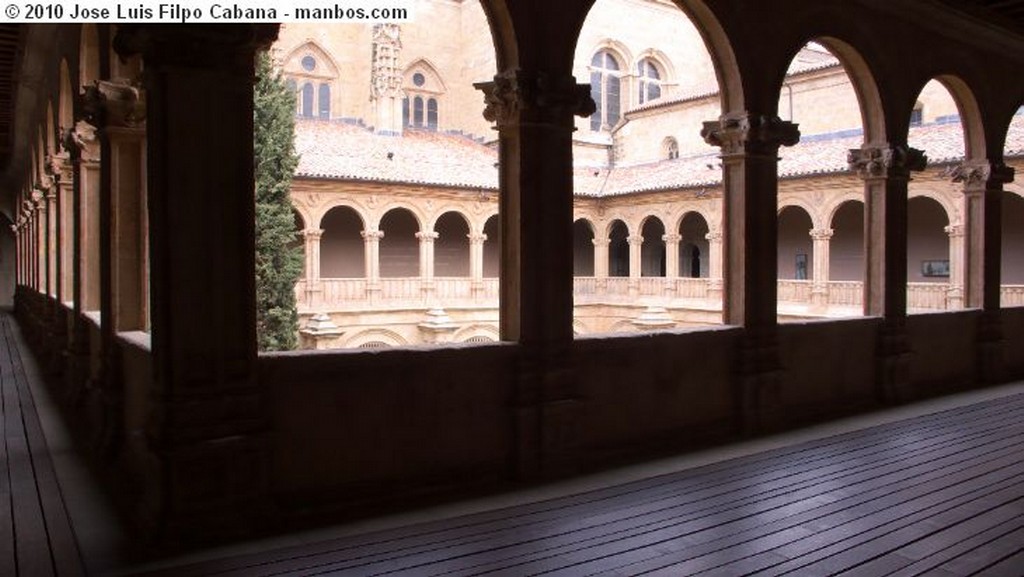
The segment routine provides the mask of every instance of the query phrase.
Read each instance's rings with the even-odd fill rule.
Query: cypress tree
[[[274,68],[267,52],[258,56],[254,93],[254,152],[256,219],[256,281],[257,333],[259,349],[265,351],[295,349],[297,344],[298,317],[295,296],[295,285],[303,271],[302,250],[296,241],[293,210],[290,200],[290,185],[299,160],[294,148],[295,112],[295,96]]]

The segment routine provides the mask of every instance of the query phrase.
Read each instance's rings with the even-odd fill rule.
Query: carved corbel
[[[862,178],[891,178],[896,177],[909,178],[911,172],[921,172],[927,167],[927,156],[920,150],[904,146],[886,146],[867,146],[857,149],[850,149],[848,155],[848,165],[851,171],[857,171]]]
[[[83,159],[87,150],[96,143],[96,127],[85,120],[79,120],[74,126],[64,131],[61,141],[62,146],[72,160],[79,159]]]
[[[483,112],[484,118],[500,127],[509,124],[521,113],[531,111],[549,114],[554,122],[565,121],[572,116],[588,117],[596,111],[596,104],[591,97],[589,84],[577,84],[572,76],[557,77],[542,73],[526,73],[517,69],[504,72],[495,76],[493,81],[474,84],[474,87],[484,93],[485,108]]]
[[[778,116],[757,115],[744,112],[724,115],[717,120],[704,122],[700,135],[708,144],[721,148],[724,154],[735,154],[743,152],[761,152],[775,154],[780,146],[792,146],[799,142],[800,135],[798,124],[781,120]]]
[[[979,161],[966,161],[954,167],[950,173],[953,183],[962,183],[965,191],[981,191],[991,186],[999,186],[1012,182],[1015,176],[1014,169],[1002,163],[993,163],[987,160]]]
[[[86,87],[83,93],[83,107],[87,119],[94,126],[100,128],[114,127],[119,128],[135,128],[144,123],[146,114],[144,93],[140,85],[125,79],[99,80]]]

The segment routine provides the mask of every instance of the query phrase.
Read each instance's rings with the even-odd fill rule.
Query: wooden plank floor
[[[3,440],[0,444],[0,575],[25,577],[72,576],[84,574],[79,552],[29,386],[22,362],[21,352],[14,335],[13,321],[8,313],[0,311],[0,418]]]
[[[347,538],[200,563],[151,573],[155,576],[367,575],[456,576],[483,575],[819,575],[1024,575],[1024,393],[591,492],[521,506]]]

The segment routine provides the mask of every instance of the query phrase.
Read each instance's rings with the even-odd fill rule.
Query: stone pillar
[[[80,120],[65,132],[62,143],[69,156],[72,167],[72,173],[68,219],[70,226],[68,237],[70,266],[67,274],[70,292],[69,296],[73,303],[67,342],[67,359],[68,365],[66,375],[67,395],[70,402],[77,403],[82,400],[89,371],[89,347],[87,325],[83,315],[86,310],[87,280],[87,257],[86,228],[89,221],[86,217],[88,203],[86,196],[98,182],[99,147],[95,132],[95,127],[84,120]]]
[[[782,417],[779,407],[779,357],[777,339],[777,167],[779,146],[790,146],[798,142],[800,134],[796,124],[781,120],[776,116],[743,112],[727,114],[715,121],[705,122],[701,135],[709,144],[720,147],[723,170],[723,232],[724,272],[723,319],[727,324],[744,325],[745,332],[740,344],[737,380],[739,384],[741,427],[748,431],[775,427]]]
[[[322,236],[325,230],[317,229],[307,229],[302,232],[305,246],[306,306],[313,310],[317,310],[321,303],[321,297],[323,290],[320,280],[321,275],[320,268],[321,256],[320,251]]]
[[[950,274],[947,292],[947,309],[960,309],[964,307],[964,280],[965,276],[964,239],[964,226],[960,224],[952,224],[944,228],[949,238],[949,260]]]
[[[682,239],[681,235],[677,234],[667,234],[662,236],[662,240],[665,242],[666,262],[666,278],[673,279],[680,277],[679,264],[679,245]]]
[[[812,310],[818,313],[827,312],[829,305],[829,281],[830,259],[830,240],[833,234],[833,229],[815,229],[810,232],[813,248],[812,297]]]
[[[375,284],[379,283],[380,277],[379,247],[381,241],[384,237],[384,232],[376,230],[361,231],[361,235],[364,240],[364,255],[365,277],[370,284]]]
[[[631,235],[626,239],[629,247],[629,278],[628,283],[629,295],[633,297],[638,296],[640,291],[640,281],[642,274],[642,247],[644,239],[642,235]]]
[[[484,246],[487,239],[487,235],[482,233],[470,233],[468,237],[470,248],[470,268],[471,290],[475,298],[483,293],[484,289],[483,275],[484,257]]]
[[[606,238],[594,238],[592,242],[594,246],[594,271],[598,292],[601,293],[607,288],[607,283],[609,268],[609,253],[610,239]]]
[[[45,191],[46,219],[46,248],[47,260],[46,264],[47,276],[46,284],[47,288],[46,294],[56,300],[58,292],[57,264],[59,248],[57,228],[58,211],[57,207],[58,197],[58,189],[55,178],[52,183]]]
[[[882,145],[850,150],[848,158],[850,169],[858,172],[865,183],[865,235],[864,312],[866,316],[879,316],[883,318],[879,338],[877,389],[881,401],[896,402],[909,398],[909,348],[906,331],[907,257],[908,222],[907,217],[907,190],[911,172],[924,170],[928,160],[921,151],[902,145]]]
[[[259,531],[268,518],[269,494],[266,396],[256,377],[255,218],[253,162],[253,93],[255,53],[275,39],[278,25],[189,26],[124,24],[118,27],[113,44],[120,56],[142,55],[147,116],[160,120],[147,126],[147,168],[151,249],[153,390],[145,397],[151,404],[145,431],[148,453],[133,460],[147,465],[139,474],[142,492],[136,515],[139,526],[166,540],[196,540]]]
[[[964,186],[964,253],[965,264],[964,295],[966,307],[983,309],[978,336],[978,380],[983,383],[1002,382],[1004,370],[1003,341],[1000,312],[1001,307],[1002,209],[1003,187],[1014,180],[1014,169],[1005,165],[1001,158],[965,163],[955,170],[953,176],[955,182],[962,182]]]
[[[402,114],[402,102],[404,95],[402,88],[403,81],[402,70],[399,63],[402,49],[400,25],[395,23],[380,23],[374,25],[372,31],[372,61],[370,98],[374,112],[374,128],[378,133],[393,134],[401,134],[403,129]]]
[[[414,235],[419,241],[419,247],[420,261],[419,272],[421,279],[429,283],[434,277],[434,250],[435,242],[439,237],[439,233],[433,231],[429,232],[419,232]]]
[[[724,281],[722,276],[723,264],[723,235],[721,231],[717,229],[713,229],[704,236],[709,243],[708,276],[708,300],[715,301],[721,301],[724,297]]]
[[[571,470],[577,411],[579,407],[577,386],[570,365],[573,340],[573,198],[572,135],[575,115],[588,116],[596,110],[588,84],[578,84],[570,74],[550,71],[509,69],[496,75],[493,81],[474,85],[485,94],[484,118],[495,123],[499,134],[500,215],[502,235],[502,270],[500,324],[503,339],[521,343],[520,368],[511,402],[516,441],[515,466],[518,477],[527,479]]]

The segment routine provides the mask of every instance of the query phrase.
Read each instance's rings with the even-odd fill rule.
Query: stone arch
[[[501,249],[502,243],[501,222],[500,215],[494,214],[489,217],[484,223],[482,231],[487,238],[484,242],[483,267],[483,276],[486,278],[496,278],[500,276],[501,260]]]
[[[500,341],[500,331],[494,326],[489,324],[477,323],[462,328],[455,332],[452,338],[454,342],[481,344]]]
[[[376,211],[377,217],[376,222],[368,222],[368,226],[375,226],[376,230],[380,230],[380,224],[388,213],[399,211],[405,211],[412,215],[419,231],[426,230],[426,225],[429,219],[423,212],[424,207],[412,203],[404,202],[390,202]]]
[[[664,224],[661,219],[655,216],[648,216],[644,220],[639,230],[643,239],[641,247],[641,276],[648,277],[664,277],[666,273],[666,247],[663,238],[667,232]]]
[[[46,116],[45,120],[46,124],[46,136],[45,149],[47,155],[53,155],[57,150],[57,133],[54,112],[53,100],[48,98],[46,108]]]
[[[692,210],[681,216],[675,229],[680,237],[678,252],[679,266],[678,270],[681,277],[694,278],[705,278],[709,276],[710,267],[710,243],[706,237],[710,230],[707,217],[700,211]]]
[[[864,203],[862,197],[848,199],[838,204],[829,215],[828,226],[832,231],[832,236],[829,242],[829,280],[842,281],[862,281],[864,276]]]
[[[934,190],[927,188],[917,188],[912,181],[908,195],[908,201],[915,198],[927,198],[934,201],[940,205],[945,213],[945,218],[951,223],[958,224],[960,219],[960,210],[956,203],[949,197]]]
[[[62,58],[59,66],[58,119],[58,125],[62,132],[71,128],[74,123],[74,115],[73,106],[75,94],[72,92],[70,72],[67,59]]]
[[[380,267],[381,277],[416,277],[420,275],[420,257],[419,240],[416,234],[423,231],[420,221],[412,210],[402,207],[396,207],[387,211],[381,218],[378,228],[383,234],[379,244]]]
[[[960,116],[961,101],[968,102],[976,108],[976,102],[963,83],[952,77],[937,76],[930,79],[921,86],[916,93],[914,105],[918,102],[923,103],[921,127],[913,127],[908,131],[907,142],[909,146],[923,150],[927,156],[929,163],[958,162],[968,157],[967,131],[965,131],[966,119]],[[941,124],[948,124],[946,130],[953,130],[959,138],[951,139],[949,145],[942,146],[927,137],[929,130],[928,125]],[[982,142],[972,144],[984,151],[985,146]],[[909,108],[905,113],[908,120],[914,112]],[[972,132],[976,135],[981,135],[983,131],[980,127]],[[955,93],[951,86],[957,87],[959,94]]]
[[[398,333],[387,329],[377,328],[373,329],[368,329],[357,333],[345,342],[345,346],[349,348],[384,348],[377,343],[388,347],[403,346],[409,345],[407,340]]]
[[[718,83],[723,113],[743,111],[746,107],[743,94],[741,73],[732,43],[718,19],[703,0],[674,0],[675,4],[683,11],[700,34],[709,53]]]
[[[442,277],[470,277],[470,249],[469,236],[471,232],[469,219],[459,211],[452,210],[443,213],[435,220],[433,231],[439,235],[434,241],[434,258],[435,276]]]
[[[579,218],[573,222],[573,250],[574,276],[581,277],[590,277],[595,276],[595,266],[594,225],[586,218]]]
[[[633,62],[634,70],[638,63],[645,59],[649,59],[655,62],[661,69],[662,77],[661,79],[663,83],[673,83],[677,77],[674,62],[662,51],[652,47],[641,51]]]
[[[630,248],[628,242],[628,238],[630,235],[629,228],[623,220],[619,219],[615,219],[608,224],[606,237],[609,241],[608,254],[608,277],[628,277],[630,273]]]
[[[1003,193],[1002,220],[1002,248],[1001,285],[1024,285],[1024,227],[1019,226],[1024,220],[1024,191],[1019,190],[1007,191]]]
[[[812,228],[820,228],[821,224],[817,214],[820,212],[820,207],[815,206],[811,200],[802,196],[792,196],[784,198],[780,198],[777,211],[777,215],[781,215],[786,209],[797,208],[806,213],[811,222]]]
[[[826,35],[807,39],[821,45],[839,60],[854,90],[861,117],[861,124],[863,131],[863,139],[866,144],[883,144],[886,140],[886,120],[879,87],[869,65],[858,49],[838,36]]]
[[[810,232],[814,227],[814,223],[810,213],[798,204],[791,204],[781,209],[778,216],[777,271],[777,279],[810,280],[813,276],[813,246]]]
[[[950,277],[948,267],[950,260],[949,236],[945,229],[950,223],[950,213],[940,200],[930,194],[917,194],[909,198],[907,209],[907,278],[909,283],[930,282],[947,283]],[[932,263],[946,261],[946,275],[941,274]]]
[[[960,118],[960,124],[963,132],[964,146],[964,158],[980,160],[987,158],[987,151],[985,129],[980,107],[973,91],[964,80],[954,74],[942,74],[934,78],[946,88],[954,102]]]
[[[355,208],[345,205],[338,205],[331,208],[324,214],[319,223],[319,229],[323,231],[320,242],[320,276],[324,278],[360,278],[366,275],[365,250],[362,236],[365,226],[363,218]]]
[[[308,40],[291,50],[282,61],[282,72],[286,75],[295,75],[329,79],[337,78],[340,74],[338,65],[329,52],[312,39]],[[311,71],[304,69],[302,65],[302,59],[308,55],[316,59],[318,67]],[[320,62],[324,63],[324,68],[320,69]]]

